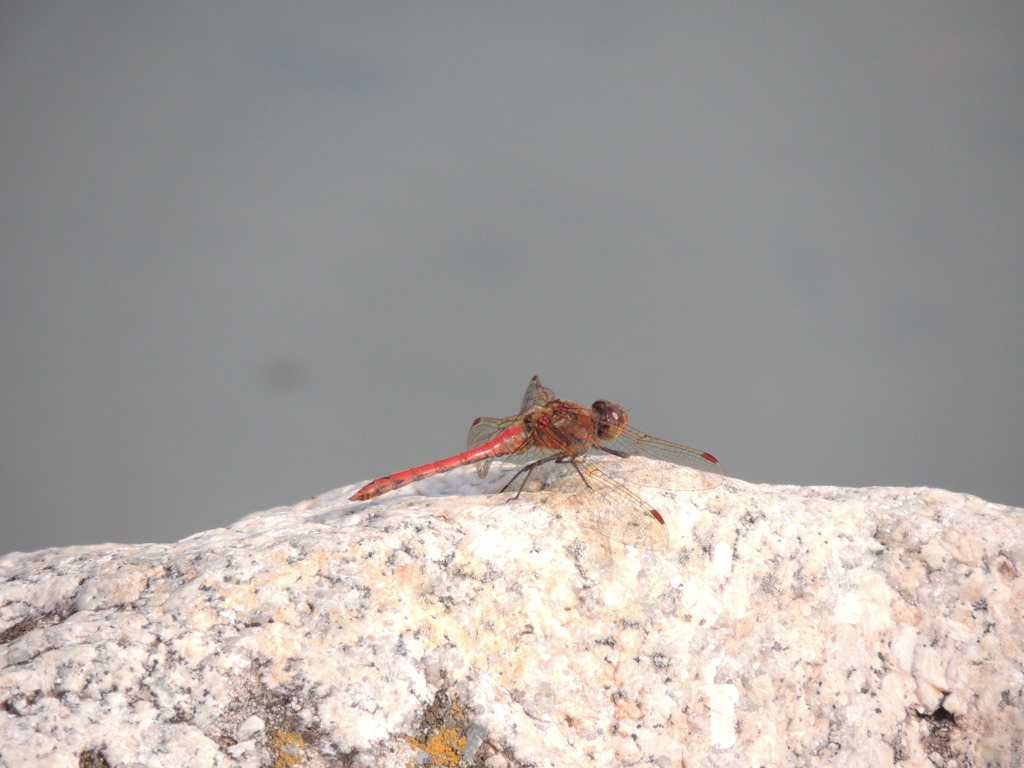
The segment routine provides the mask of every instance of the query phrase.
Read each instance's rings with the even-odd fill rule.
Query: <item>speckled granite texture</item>
[[[0,557],[0,766],[109,766],[580,766],[1021,766],[1024,761],[1024,511],[934,489],[755,486],[732,479],[710,493],[661,495],[672,543],[662,552],[625,547],[545,511],[544,493],[513,500],[482,494],[482,484],[469,467],[363,504],[347,502],[355,485],[170,544],[76,547]]]

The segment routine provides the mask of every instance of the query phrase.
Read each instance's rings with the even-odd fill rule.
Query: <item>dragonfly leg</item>
[[[592,488],[586,477],[575,460],[575,457],[565,456],[553,456],[536,461],[526,465],[517,471],[513,476],[502,488],[499,493],[507,492],[521,475],[525,475],[513,499],[518,499],[525,487],[533,470],[544,464],[553,462],[559,464],[570,463],[580,476],[582,481],[588,488]]]
[[[571,459],[567,459],[572,465],[579,475],[584,484],[588,488],[593,489],[582,470],[581,470],[576,461]]]
[[[512,485],[519,477],[525,473],[523,480],[513,499],[518,499],[523,489],[528,481],[529,477],[533,470],[541,462],[534,462],[519,469],[513,476],[501,489],[499,493],[506,493]]]
[[[513,499],[518,499],[525,487],[534,469],[543,464],[555,461],[559,461],[559,457],[549,457],[528,464],[519,469],[512,477],[502,488],[499,493],[507,492],[519,477],[525,473],[525,475]]]

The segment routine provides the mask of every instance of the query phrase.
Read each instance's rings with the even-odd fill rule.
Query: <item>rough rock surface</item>
[[[0,767],[18,766],[457,766],[1024,766],[1024,510],[997,506],[969,496],[931,489],[756,486],[732,479],[711,493],[659,495],[673,542],[661,553],[626,547],[543,510],[544,494],[507,502],[467,468],[365,503],[349,503],[350,487],[171,544],[81,546],[0,557]]]

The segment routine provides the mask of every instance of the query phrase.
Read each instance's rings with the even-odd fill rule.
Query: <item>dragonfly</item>
[[[534,376],[526,391],[519,414],[506,418],[477,418],[470,427],[466,451],[450,457],[373,480],[350,497],[351,502],[369,500],[419,480],[475,463],[480,476],[485,477],[494,460],[520,467],[499,492],[504,493],[520,480],[515,499],[524,492],[532,474],[544,465],[567,465],[576,471],[571,483],[556,483],[570,492],[558,506],[570,511],[575,521],[609,538],[631,546],[655,550],[666,548],[669,539],[663,514],[627,485],[636,484],[682,491],[711,490],[723,482],[722,466],[712,454],[657,438],[628,426],[628,415],[621,405],[602,399],[588,407],[558,398]]]

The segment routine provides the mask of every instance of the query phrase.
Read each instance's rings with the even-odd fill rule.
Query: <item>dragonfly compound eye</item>
[[[612,440],[619,436],[628,422],[628,416],[622,406],[606,400],[598,400],[593,403],[592,410],[601,418],[597,429],[599,438],[606,440]]]

